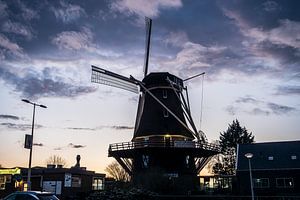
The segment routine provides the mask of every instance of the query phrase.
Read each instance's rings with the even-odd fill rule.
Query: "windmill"
[[[148,68],[152,20],[146,17],[146,46],[145,51],[144,74],[143,80],[137,80],[132,76],[126,77],[92,65],[92,82],[106,85],[122,89],[139,94],[138,106],[134,131],[132,140],[129,142],[125,142],[110,144],[108,152],[109,157],[114,157],[132,178],[132,182],[137,185],[141,185],[147,188],[153,189],[152,179],[166,183],[167,191],[171,190],[190,191],[195,189],[199,183],[197,176],[211,157],[221,151],[218,146],[208,143],[205,135],[202,131],[198,131],[192,119],[187,88],[184,84],[186,81],[204,74],[203,73],[184,79],[178,77],[167,72],[153,72],[148,74]]]

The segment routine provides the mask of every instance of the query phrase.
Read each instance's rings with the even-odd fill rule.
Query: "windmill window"
[[[186,157],[186,167],[189,168],[189,160],[190,158],[188,154]]]
[[[165,109],[164,108],[163,113],[163,114],[166,119],[169,115],[169,112]]]
[[[166,99],[167,97],[167,90],[163,90],[163,98]]]
[[[149,156],[147,155],[142,155],[143,165],[144,168],[148,168],[149,162]]]
[[[144,140],[144,147],[147,147],[149,142],[149,137],[145,137]]]

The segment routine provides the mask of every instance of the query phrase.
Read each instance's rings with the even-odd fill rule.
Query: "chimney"
[[[56,166],[57,165],[51,164],[47,164],[47,168],[50,169],[54,169]]]
[[[76,168],[80,168],[80,162],[81,156],[79,155],[76,156],[76,161],[77,161],[75,166]]]

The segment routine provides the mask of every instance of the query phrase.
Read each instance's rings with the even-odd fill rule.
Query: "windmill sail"
[[[131,80],[131,79],[120,75],[98,67],[94,66],[92,66],[92,73],[91,80],[92,82],[106,85],[122,89],[136,93],[138,93],[139,92],[138,87],[134,80]]]
[[[146,27],[146,39],[145,52],[144,69],[144,78],[147,75],[148,69],[149,56],[150,50],[150,45],[151,35],[152,19],[146,17],[145,19]]]

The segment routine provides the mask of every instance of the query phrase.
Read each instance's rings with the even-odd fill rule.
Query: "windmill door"
[[[170,147],[171,145],[171,137],[165,137],[165,145],[166,147]]]

